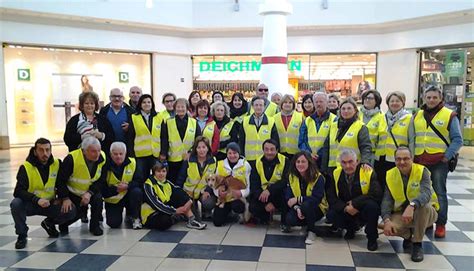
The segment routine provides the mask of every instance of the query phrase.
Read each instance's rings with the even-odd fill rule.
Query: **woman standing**
[[[287,226],[300,226],[307,225],[308,234],[305,243],[309,245],[313,244],[315,237],[315,223],[323,218],[328,208],[328,204],[325,195],[325,180],[323,176],[318,170],[315,160],[311,156],[309,152],[302,151],[297,153],[293,158],[289,171],[289,185],[286,190],[285,195],[285,199],[289,208],[286,219]]]
[[[207,100],[201,100],[196,104],[197,112],[196,119],[197,123],[202,135],[208,139],[211,143],[211,147],[212,153],[216,153],[219,146],[219,132],[216,128],[216,124],[211,116],[210,111],[210,106]]]
[[[298,138],[299,130],[302,124],[304,119],[303,114],[295,111],[296,104],[293,96],[287,94],[282,97],[280,105],[280,109],[281,111],[274,116],[275,123],[278,133],[280,141],[279,143],[280,147],[280,152],[290,159],[295,154],[299,151],[298,144]]]
[[[242,93],[238,92],[237,92],[233,94],[231,101],[228,105],[230,109],[230,118],[235,121],[239,122],[241,124],[243,120],[243,117],[247,115],[248,109],[248,103],[245,99]]]
[[[168,178],[171,182],[176,182],[177,176],[180,171],[183,161],[188,160],[188,153],[191,149],[195,139],[196,138],[201,135],[201,133],[196,120],[188,116],[187,112],[189,108],[188,101],[183,98],[178,98],[174,104],[175,117],[169,119],[162,125],[161,136],[161,142],[160,161],[168,160],[169,169]]]
[[[331,113],[337,116],[338,115],[339,105],[339,99],[337,95],[333,93],[328,95],[328,108]]]
[[[211,114],[216,124],[218,132],[219,137],[218,138],[219,142],[218,151],[214,153],[218,161],[223,160],[227,157],[225,151],[227,145],[232,142],[238,143],[238,135],[240,127],[239,123],[230,119],[229,116],[229,108],[226,103],[222,102],[215,102],[211,107]]]
[[[313,114],[315,110],[314,104],[313,101],[313,95],[311,94],[307,94],[303,96],[302,103],[303,113],[305,117],[307,117]]]
[[[190,117],[195,117],[197,113],[197,103],[202,99],[200,94],[199,91],[194,90],[194,91],[191,92],[188,98],[189,112],[189,114],[192,116]]]
[[[372,152],[375,154],[376,147],[377,143],[379,124],[383,117],[383,114],[380,109],[380,105],[382,101],[382,99],[378,91],[374,90],[368,90],[362,94],[362,102],[363,106],[361,108],[361,113],[359,116],[359,120],[363,121],[363,122],[369,130],[369,134],[372,145]],[[372,164],[373,163],[374,155],[371,159]]]
[[[218,91],[214,91],[212,95],[212,101],[211,105],[215,103],[216,102],[225,102],[224,96],[222,92]]]

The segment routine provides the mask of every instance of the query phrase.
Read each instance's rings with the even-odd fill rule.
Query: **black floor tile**
[[[306,246],[305,241],[305,237],[303,236],[281,235],[275,235],[267,234],[264,241],[263,246],[266,247],[270,247],[291,248],[303,248],[303,250]]]
[[[35,252],[23,251],[16,251],[4,250],[0,250],[0,267],[8,267],[20,261],[25,258],[34,253]]]
[[[436,238],[434,237],[434,233],[430,232],[427,231],[426,235],[431,241],[444,242],[472,242],[472,240],[467,236],[463,233],[459,231],[446,231],[446,235],[445,238]]]
[[[456,200],[457,199],[463,199],[474,200],[474,194],[452,194],[448,193],[448,197],[449,196],[454,199]]]
[[[262,247],[244,246],[236,246],[224,245],[219,247],[218,247],[217,251],[213,259],[221,260],[236,261],[258,261],[260,257]]]
[[[44,269],[28,268],[8,268],[4,270],[7,271],[54,271],[54,269]]]
[[[261,251],[261,247],[240,246],[218,245],[185,244],[178,244],[170,253],[167,257],[172,258],[200,259],[215,259],[219,260],[240,261],[257,261],[260,257]]]
[[[167,231],[162,231],[152,230],[141,239],[140,241],[154,242],[161,242],[178,243],[181,241],[188,232],[186,231],[171,231],[173,230]]]
[[[472,270],[474,265],[474,257],[464,256],[445,256],[447,259],[455,269],[456,270]]]
[[[40,250],[42,252],[54,252],[75,253],[79,253],[90,246],[96,242],[96,240],[76,239],[63,239],[61,238],[52,243]]]
[[[434,246],[432,242],[423,241],[423,248],[424,254],[437,255],[442,255],[442,253]],[[404,250],[402,245],[403,241],[401,240],[390,240],[390,243],[395,251],[395,252],[400,253],[406,253],[411,254],[411,249]]]
[[[352,254],[353,260],[356,267],[363,267],[386,268],[404,268],[402,263],[396,254],[392,253],[379,253],[357,252],[351,252]]]
[[[170,253],[168,256],[170,258],[176,258],[199,259],[213,259],[215,254],[216,254],[218,249],[218,245],[211,245],[191,244],[178,244]]]
[[[116,261],[120,256],[104,255],[82,254],[78,254],[62,265],[56,270],[73,271],[81,270],[94,271],[100,271],[104,270]]]
[[[453,224],[459,229],[462,231],[474,231],[474,222],[450,222]]]

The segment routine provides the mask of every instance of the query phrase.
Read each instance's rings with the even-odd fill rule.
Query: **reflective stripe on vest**
[[[298,144],[299,130],[302,124],[303,120],[303,114],[298,112],[294,111],[289,124],[286,130],[282,120],[281,113],[277,113],[274,117],[274,121],[279,135],[280,145],[280,152],[282,153],[295,154],[299,151]]]
[[[211,122],[206,123],[204,129],[202,131],[202,136],[203,136],[208,139],[211,144],[212,142],[212,141],[214,133],[215,125],[216,125],[215,121],[211,121]]]
[[[302,192],[300,187],[299,178],[295,176],[291,173],[289,176],[289,184],[293,194],[296,198],[298,198],[302,196]],[[306,193],[305,191],[305,196],[310,196],[312,195],[312,191],[317,181],[321,181],[319,179],[321,175],[319,172],[315,180],[307,184]],[[327,201],[326,198],[325,192],[320,204],[318,205],[321,210],[325,215],[327,211],[329,206]]]
[[[153,155],[158,158],[161,147],[160,142],[160,135],[161,131],[162,119],[160,114],[158,114],[153,117],[152,124],[153,124],[152,131],[150,132],[141,114],[132,114],[131,116],[135,132],[134,147],[135,157],[145,157]]]
[[[274,119],[267,116],[268,123],[264,125],[262,124],[258,132],[255,125],[249,125],[250,116],[244,118],[243,127],[245,134],[245,156],[248,161],[254,161],[263,153],[262,148],[262,143],[266,140],[271,138],[271,133],[274,123]]]
[[[305,120],[308,136],[308,145],[310,146],[312,154],[316,155],[320,148],[322,148],[327,137],[328,137],[336,116],[330,112],[330,116],[327,120],[323,121],[318,131],[316,127],[316,123],[312,117],[307,117]]]
[[[194,142],[197,127],[197,123],[195,119],[189,117],[188,119],[187,126],[184,138],[182,141],[177,128],[177,127],[175,118],[172,118],[167,121],[168,134],[169,142],[169,150],[168,157],[169,155],[168,161],[173,162],[178,162],[183,161],[183,156],[191,149]]]
[[[269,184],[273,184],[279,181],[281,181],[286,161],[286,157],[278,152],[277,156],[279,161],[276,165],[274,169],[271,177],[270,180],[267,180],[265,174],[263,166],[263,162],[261,160],[263,157],[263,155],[259,157],[256,161],[256,165],[255,165],[258,175],[259,173],[261,184],[262,190],[266,190]]]
[[[371,178],[373,170],[372,169],[366,170],[364,168],[360,168],[359,174],[360,184],[362,195],[367,195],[369,191]],[[333,173],[336,191],[337,196],[339,196],[339,189],[338,185],[339,181],[342,171],[342,167],[338,166],[334,171]]]
[[[230,139],[231,138],[230,133],[232,129],[235,122],[236,121],[231,120],[230,122],[224,125],[225,126],[221,128],[220,133],[220,137],[219,141],[222,142]],[[219,148],[219,152],[223,153],[227,153],[225,151],[225,147],[220,149]]]
[[[150,205],[146,203],[142,203],[141,208],[141,220],[144,225],[146,223],[149,216],[155,212],[156,212]]]
[[[200,198],[200,196],[204,191],[207,185],[206,180],[208,176],[215,174],[217,166],[215,158],[212,158],[214,162],[206,165],[203,171],[203,176],[200,175],[197,162],[188,162],[187,176],[188,176],[184,184],[183,189],[187,192],[189,196],[196,200]]]
[[[67,186],[70,192],[80,197],[89,190],[91,184],[99,179],[101,175],[102,169],[106,161],[105,153],[101,151],[101,155],[103,159],[103,161],[97,165],[97,169],[94,176],[91,176],[83,155],[82,149],[78,149],[70,152],[73,160],[73,172],[69,178],[67,182]]]
[[[224,161],[226,160],[222,160],[217,162],[217,175],[224,177],[231,176],[238,179],[246,186],[248,185],[247,182],[246,177],[247,173],[246,170],[245,162],[240,166],[238,167],[236,166],[230,171],[224,167]],[[228,195],[228,196],[225,201],[229,202],[233,200],[231,195]]]
[[[386,161],[394,162],[394,155],[396,148],[395,144],[392,137],[388,131],[388,127],[385,115],[380,122],[379,130],[379,134],[378,141],[375,153],[376,157],[378,158],[384,155],[386,156]],[[407,114],[401,119],[395,122],[392,128],[392,133],[396,140],[398,145],[404,145],[408,146],[408,131],[412,115],[413,114]]]
[[[359,161],[360,161],[361,157],[359,148],[358,143],[358,134],[360,130],[364,124],[360,120],[356,120],[350,127],[342,138],[341,142],[337,142],[336,138],[337,132],[337,122],[333,122],[333,126],[331,127],[330,136],[330,150],[329,154],[330,154],[328,166],[331,167],[335,167],[340,163],[337,160],[339,156],[340,152],[341,152],[345,149],[349,149],[355,152]]]
[[[162,120],[162,121],[166,121],[171,118],[171,116],[169,112],[165,109],[166,110],[161,111],[159,114]]]
[[[365,124],[368,129],[370,138],[372,145],[372,149],[374,153],[376,149],[378,134],[380,123],[384,118],[384,114],[381,112],[377,112],[379,113],[374,114],[368,122],[369,123],[365,123]],[[361,112],[359,115],[359,120],[363,122],[364,116]]]
[[[423,115],[423,109],[417,112],[414,120],[414,124],[416,137],[415,144],[415,155],[420,155],[427,151],[428,154],[443,153],[446,151],[447,147],[443,140],[437,136],[435,132],[429,127]],[[446,140],[450,143],[449,131],[449,127],[448,127],[452,112],[449,108],[443,107],[433,118],[431,121],[434,127],[443,135]]]
[[[33,193],[36,197],[44,199],[51,200],[55,198],[55,186],[60,163],[58,159],[54,159],[53,163],[49,167],[49,174],[46,183],[43,183],[42,177],[37,168],[27,161],[23,165],[27,175],[29,184],[28,187],[28,192]]]
[[[129,158],[131,162],[127,165],[125,166],[123,171],[122,178],[121,177],[120,181],[110,169],[107,173],[106,182],[109,187],[114,186],[116,187],[119,183],[123,182],[128,184],[132,181],[136,168],[136,160],[133,158]],[[118,194],[111,197],[105,198],[104,199],[105,202],[113,204],[117,204],[126,195],[128,191],[127,190],[125,191],[119,192]]]
[[[388,171],[386,175],[387,186],[394,200],[394,212],[401,211],[403,205],[406,201],[411,202],[419,196],[420,192],[422,175],[425,167],[419,164],[413,163],[412,168],[407,185],[406,193],[407,197],[405,197],[403,180],[399,169],[395,167]],[[436,194],[431,186],[432,197],[430,201],[433,207],[437,210],[439,210],[439,205]]]
[[[168,203],[170,199],[172,194],[172,189],[171,184],[167,181],[164,183],[160,183],[158,180],[156,184],[153,182],[148,178],[144,183],[150,185],[160,201],[164,203]],[[142,223],[144,224],[146,223],[149,216],[155,212],[157,211],[148,204],[144,202],[141,206],[141,213]]]

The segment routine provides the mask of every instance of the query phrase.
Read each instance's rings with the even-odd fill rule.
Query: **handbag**
[[[456,153],[448,162],[448,168],[449,172],[453,172],[455,169],[458,163],[458,161],[459,153]],[[435,128],[431,121],[426,120],[426,117],[425,119],[428,123],[429,127],[436,133],[439,138],[443,140],[443,141],[449,149],[449,144],[445,137]]]

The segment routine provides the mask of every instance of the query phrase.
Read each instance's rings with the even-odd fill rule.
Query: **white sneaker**
[[[193,220],[189,220],[186,225],[186,227],[193,229],[201,230],[205,229],[207,225],[204,223],[202,223],[194,219]]]
[[[316,234],[314,232],[310,231],[309,230],[306,238],[305,243],[305,244],[310,245],[312,245],[316,239]]]
[[[142,229],[143,226],[142,225],[139,218],[137,218],[133,220],[133,223],[132,228],[135,229]]]

